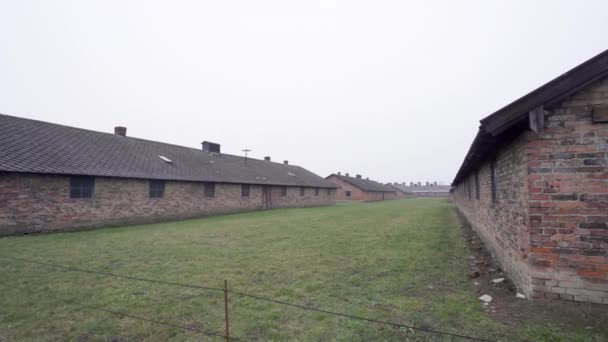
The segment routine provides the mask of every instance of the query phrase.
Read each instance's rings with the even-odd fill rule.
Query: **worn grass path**
[[[183,283],[222,287],[224,278],[234,290],[339,312],[499,340],[510,341],[505,335],[552,341],[569,340],[602,340],[600,336],[582,331],[556,332],[544,325],[513,326],[496,321],[482,311],[471,284],[466,277],[468,253],[463,245],[460,225],[446,200],[420,199],[341,205],[320,208],[275,210],[175,222],[80,232],[0,239],[0,254],[119,274]],[[31,264],[0,258],[0,341],[76,340],[81,341],[195,341],[220,339],[67,304],[61,300],[71,300],[196,329],[223,332],[223,293],[113,278]],[[248,340],[421,341],[455,341],[460,339],[395,328],[312,312],[236,296],[231,297],[231,334]]]

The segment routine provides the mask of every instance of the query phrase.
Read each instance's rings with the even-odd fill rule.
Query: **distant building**
[[[336,185],[299,166],[290,165],[287,161],[280,163],[271,162],[270,157],[260,160],[221,153],[219,143],[203,142],[201,150],[126,136],[126,127],[115,127],[115,135],[4,115],[0,115],[0,235],[65,230],[186,218],[215,214],[283,207],[302,207],[334,204],[336,199]]]
[[[344,175],[338,172],[337,174],[331,174],[325,178],[337,187],[337,192],[336,196],[337,200],[348,201],[377,201],[397,198],[397,193],[395,189],[386,186],[378,182],[373,181],[368,178],[363,179],[361,175],[358,175],[352,177],[347,173]]]
[[[429,183],[431,182],[427,182],[423,185],[421,182],[415,183],[411,181],[409,187],[405,182],[399,183],[388,183],[387,185],[399,190],[405,194],[404,197],[448,197],[451,186],[447,185],[438,185],[437,182]]]
[[[453,182],[455,188],[453,199],[459,209],[484,241],[521,292],[532,298],[554,299],[608,304],[608,52],[607,50],[483,119],[478,132]]]

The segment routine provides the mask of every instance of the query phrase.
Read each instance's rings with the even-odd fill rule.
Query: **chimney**
[[[349,173],[345,173],[345,176],[348,177],[349,177]]]
[[[414,183],[412,182],[410,182],[410,187],[413,187],[414,185]]]
[[[435,181],[434,184],[434,186],[437,186],[437,181]]]
[[[265,156],[264,159],[266,161],[271,161],[271,157],[269,156]]]
[[[204,141],[202,144],[203,151],[209,152],[212,153],[220,153],[220,144],[215,143],[207,141]]]
[[[426,184],[427,188],[429,186],[429,182],[427,180]]]
[[[402,186],[405,187],[406,186],[406,182],[402,182]]]
[[[288,160],[284,160],[284,163],[283,161],[284,165],[288,165],[289,164]]]
[[[359,173],[358,175],[357,173],[356,178],[361,179],[362,177]]]
[[[122,137],[126,136],[127,128],[122,126],[116,126],[114,129],[114,133],[115,135],[124,136]]]
[[[369,180],[369,177],[366,177],[366,180]]]
[[[341,175],[341,172],[337,172],[337,175]]]
[[[421,186],[421,182],[419,181],[417,185],[417,186]]]

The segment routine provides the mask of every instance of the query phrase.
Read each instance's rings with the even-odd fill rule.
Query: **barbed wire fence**
[[[119,278],[142,282],[224,293],[224,316],[225,325],[224,332],[208,331],[196,328],[148,318],[122,311],[114,310],[106,307],[87,304],[79,300],[58,298],[57,301],[65,304],[87,309],[104,312],[110,314],[168,327],[180,329],[212,337],[222,338],[228,341],[244,341],[247,337],[236,337],[230,335],[230,323],[229,300],[232,295],[276,304],[337,317],[341,317],[364,322],[431,334],[446,336],[463,340],[490,342],[497,342],[494,340],[466,335],[464,334],[417,326],[409,324],[386,321],[370,318],[292,303],[268,297],[246,293],[230,289],[226,280],[224,280],[224,288],[166,281],[93,270],[22,258],[4,255],[0,255],[0,258],[11,260],[18,262],[33,264],[76,272],[93,274],[105,277]],[[522,340],[511,336],[503,336],[509,341]],[[28,291],[24,287],[11,285],[10,287]],[[0,282],[1,287],[10,285]]]

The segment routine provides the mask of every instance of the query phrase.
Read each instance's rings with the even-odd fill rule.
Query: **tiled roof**
[[[391,188],[387,187],[381,183],[366,179],[347,176],[334,174],[332,174],[325,179],[327,179],[333,176],[338,178],[345,182],[354,186],[364,191],[373,192],[371,191],[382,192],[395,192],[395,190]]]
[[[425,186],[427,185],[421,186],[405,186],[397,184],[388,184],[386,185],[399,190],[406,193],[433,192],[449,192],[451,186],[447,185],[433,185]]]
[[[244,157],[225,154],[216,154],[197,149],[141,139],[93,131],[0,114],[0,171],[54,174],[102,176],[112,177],[239,183],[335,188],[334,184],[315,174],[301,167],[248,158],[246,164]],[[172,163],[165,162],[158,156],[163,156],[170,159]]]

